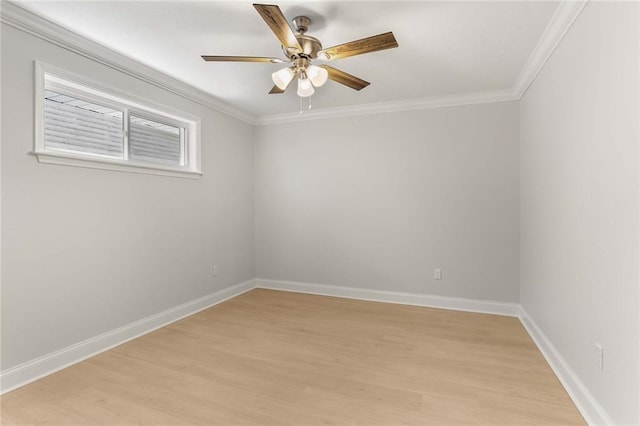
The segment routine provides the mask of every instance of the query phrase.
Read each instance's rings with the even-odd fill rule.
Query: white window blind
[[[60,150],[64,151],[99,155],[117,158],[123,158],[123,112],[48,90],[45,92],[44,131],[44,139],[45,149]]]
[[[200,152],[199,119],[194,117],[188,119],[163,107],[156,107],[146,102],[131,98],[131,94],[118,91],[42,63],[36,62],[36,133],[34,153],[40,162],[112,170],[192,178],[200,176]]]
[[[181,165],[181,144],[181,129],[177,127],[157,122],[130,114],[129,139],[130,158],[134,160],[147,161],[175,165]]]

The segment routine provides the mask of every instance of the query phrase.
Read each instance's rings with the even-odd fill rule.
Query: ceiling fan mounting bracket
[[[306,16],[295,16],[297,17],[293,18],[292,23],[294,24],[294,28],[299,34],[303,34],[307,32],[309,26],[312,22],[310,18]]]

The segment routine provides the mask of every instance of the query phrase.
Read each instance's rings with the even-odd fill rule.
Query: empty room
[[[633,1],[290,1],[268,4],[237,1],[0,1],[1,32],[0,261],[0,424],[18,425],[640,425],[640,3]]]

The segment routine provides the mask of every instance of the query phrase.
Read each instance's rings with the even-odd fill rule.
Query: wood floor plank
[[[487,424],[500,425],[581,425],[585,422],[517,318],[255,289],[245,294],[122,345],[0,397],[2,424],[25,425],[126,425],[133,424],[176,425],[272,425],[276,424],[395,425]]]

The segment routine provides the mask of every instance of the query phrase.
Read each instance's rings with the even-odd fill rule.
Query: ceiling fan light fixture
[[[276,72],[272,73],[272,79],[275,85],[282,90],[286,90],[289,85],[295,76],[295,70],[291,67],[286,67]]]
[[[314,94],[315,91],[312,83],[310,79],[302,76],[298,79],[298,85],[297,92],[298,96],[303,97],[308,97]]]
[[[328,71],[324,68],[314,65],[310,65],[306,71],[309,78],[314,87],[320,87],[324,85],[328,79]]]
[[[296,32],[294,32],[279,6],[271,4],[258,4],[254,3],[253,6],[276,37],[280,42],[286,59],[271,57],[216,55],[201,55],[202,59],[208,62],[245,62],[268,63],[289,63],[289,66],[272,73],[273,86],[268,94],[282,94],[293,84],[294,78],[298,80],[297,94],[301,97],[308,97],[314,94],[316,88],[323,86],[328,79],[358,91],[367,87],[370,83],[357,77],[327,65],[318,66],[310,64],[313,60],[330,61],[398,47],[398,43],[391,31],[322,49],[321,41],[312,36],[306,34],[311,21],[309,17],[301,15],[294,18],[293,22]]]

